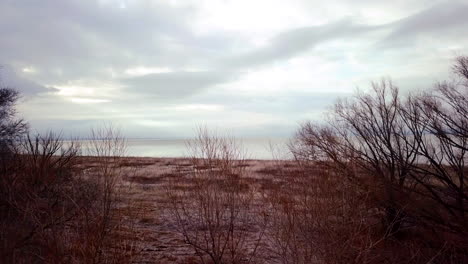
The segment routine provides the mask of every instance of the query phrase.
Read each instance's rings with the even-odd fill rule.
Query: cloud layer
[[[468,25],[468,3],[459,0],[414,1],[399,0],[386,3],[367,0],[331,0],[324,3],[303,0],[289,1],[204,0],[192,1],[103,0],[25,1],[6,0],[0,2],[0,46],[1,84],[18,88],[26,97],[20,108],[22,114],[39,131],[51,128],[79,134],[102,121],[111,121],[121,125],[129,137],[187,137],[192,135],[194,126],[198,124],[227,128],[240,135],[289,135],[298,123],[307,118],[322,119],[324,110],[338,97],[348,95],[357,87],[363,88],[382,77],[390,77],[404,90],[431,88],[432,82],[449,77],[450,62],[457,54],[468,54],[468,38],[464,32]]]

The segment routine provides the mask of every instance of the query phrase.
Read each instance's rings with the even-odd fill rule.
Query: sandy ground
[[[184,242],[183,236],[178,232],[176,223],[169,209],[171,204],[166,192],[170,183],[175,180],[183,185],[188,180],[187,176],[193,168],[189,160],[181,158],[122,158],[119,165],[122,169],[122,178],[119,182],[119,186],[123,188],[123,195],[121,201],[122,208],[131,206],[131,215],[126,215],[128,223],[128,230],[122,230],[131,241],[130,245],[134,248],[137,253],[134,263],[195,263],[199,262],[194,250]],[[243,179],[251,188],[262,189],[281,186],[283,177],[277,177],[279,161],[249,160],[245,163],[246,169]],[[262,259],[267,263],[275,263],[275,259],[264,242],[259,251]],[[255,206],[262,206],[261,198],[254,202]],[[129,210],[121,210],[126,212]]]

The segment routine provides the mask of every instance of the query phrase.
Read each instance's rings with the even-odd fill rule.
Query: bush
[[[257,222],[251,209],[254,192],[249,186],[244,183],[245,169],[242,150],[233,139],[210,135],[206,129],[200,129],[197,139],[189,146],[193,153],[191,160],[194,170],[188,176],[192,187],[176,188],[179,184],[175,178],[167,192],[172,202],[171,211],[176,221],[179,232],[183,235],[185,242],[192,246],[202,262],[206,263],[207,257],[214,263],[250,263],[255,260],[257,249],[263,236],[264,225],[260,225],[259,235],[255,238],[249,237],[250,229],[255,228]]]
[[[98,165],[93,173],[81,166],[82,158],[78,156],[80,149],[76,142],[65,142],[52,132],[44,136],[27,136],[16,144],[12,156],[4,166],[0,176],[0,233],[1,239],[0,258],[7,263],[124,263],[132,253],[119,246],[126,241],[116,239],[115,231],[123,222],[114,210],[119,192],[115,184],[119,173],[115,164],[110,165],[109,158],[101,156],[105,153],[99,153],[95,158]],[[112,134],[104,134],[111,137],[102,137],[100,133],[92,142],[97,150],[115,151],[120,145],[121,139]]]
[[[271,215],[271,221],[268,227],[267,236],[273,251],[280,261],[286,264],[293,263],[297,264],[304,263],[365,263],[374,257],[373,250],[382,240],[382,236],[373,233],[371,228],[375,223],[375,212],[369,210],[368,201],[368,194],[356,189],[355,186],[343,181],[326,168],[303,162],[298,162],[291,172],[292,177],[287,178],[287,183],[278,188],[266,192],[266,203],[271,205],[269,211]],[[287,175],[287,168],[282,167],[283,173]]]

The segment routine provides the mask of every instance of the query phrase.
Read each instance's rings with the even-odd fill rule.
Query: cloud
[[[236,54],[221,64],[225,64],[240,68],[261,65],[288,59],[308,50],[321,43],[335,39],[356,38],[362,34],[372,32],[380,27],[360,25],[355,24],[351,19],[347,18],[339,21],[318,26],[294,28],[283,32],[272,38],[267,45],[242,54]]]
[[[230,72],[202,71],[196,71],[192,72],[184,71],[179,72],[166,72],[150,74],[136,77],[123,79],[122,82],[126,87],[126,92],[136,93],[145,96],[153,96],[158,98],[171,99],[178,99],[187,97],[193,95],[211,87],[233,80],[235,77],[234,73]]]
[[[305,118],[315,117],[340,94],[346,95],[357,86],[365,88],[373,80],[389,75],[400,87],[429,87],[433,82],[444,78],[454,54],[468,52],[468,38],[463,30],[466,26],[467,1],[445,0],[431,0],[432,7],[426,0],[397,0],[390,2],[366,0],[331,0],[321,3],[303,0],[240,1],[195,0],[181,1],[153,0],[79,0],[29,0],[19,1],[0,1],[0,60],[10,69],[1,71],[5,84],[18,88],[32,98],[20,107],[26,118],[39,127],[71,127],[70,122],[87,126],[99,120],[110,120],[131,126],[133,135],[159,133],[166,135],[192,133],[190,126],[205,121],[212,125],[221,122],[226,126],[242,127],[242,131],[265,133],[292,130],[295,123]],[[166,124],[165,129],[146,132],[142,124]]]
[[[7,65],[2,65],[0,68],[0,85],[2,88],[6,87],[14,89],[19,91],[22,95],[31,96],[36,95],[40,93],[47,92],[54,92],[58,90],[52,87],[46,87],[35,82],[30,80],[22,75],[18,74],[11,66]],[[30,70],[31,69],[26,69],[26,72]]]
[[[466,14],[468,14],[468,4],[457,0],[434,5],[422,11],[387,25],[387,27],[392,28],[392,32],[384,39],[380,43],[379,48],[389,47],[397,45],[399,46],[406,45],[422,37],[435,41],[442,41],[447,37],[466,40],[460,33],[464,31],[468,26],[468,19],[466,19]]]
[[[0,1],[0,35],[3,36],[0,45],[0,57],[16,68],[26,67],[32,65],[40,70],[38,77],[47,82],[58,82],[80,77],[110,78],[108,68],[118,72],[132,65],[158,64],[155,66],[183,67],[200,61],[217,47],[208,47],[205,43],[217,43],[224,46],[222,38],[219,34],[210,41],[210,37],[195,37],[189,29],[189,24],[193,12],[190,8],[169,6],[162,1],[141,1],[129,2],[126,8],[122,8],[113,1],[58,1],[46,0],[40,1]]]

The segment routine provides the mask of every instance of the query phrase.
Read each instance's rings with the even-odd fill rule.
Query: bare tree
[[[435,236],[430,239],[430,243],[439,244],[441,248],[454,248],[454,251],[444,257],[466,259],[465,255],[456,252],[466,250],[467,218],[467,194],[466,190],[468,133],[468,57],[458,57],[453,68],[458,80],[438,83],[434,90],[421,94],[411,95],[402,100],[397,88],[389,82],[383,81],[379,84],[373,84],[373,92],[365,94],[359,93],[351,99],[338,101],[335,106],[327,123],[322,125],[308,122],[301,125],[290,147],[298,161],[312,162],[317,166],[324,166],[344,181],[355,184],[360,188],[358,193],[369,192],[370,201],[375,201],[385,214],[387,234],[395,234],[404,226],[414,232],[419,227]],[[421,245],[419,251],[431,250]],[[440,259],[444,254],[439,252],[435,255]],[[413,225],[402,225],[408,223]]]
[[[417,96],[413,96],[409,98],[402,112],[411,134],[419,144],[418,155],[422,157],[422,161],[414,166],[413,178],[426,190],[420,194],[430,197],[438,203],[445,212],[438,212],[432,208],[424,212],[424,216],[429,216],[438,223],[457,232],[466,231],[466,218],[468,193],[466,189],[467,179],[468,143],[468,92],[467,57],[458,57],[453,68],[459,79],[455,82],[442,82],[437,85],[435,91]],[[451,221],[446,221],[445,213],[451,215]]]
[[[313,159],[321,161],[340,169],[342,174],[366,188],[378,186],[379,191],[374,194],[380,196],[380,204],[386,210],[386,220],[391,227],[388,232],[393,233],[399,228],[401,222],[396,218],[401,218],[405,201],[396,197],[401,195],[408,189],[404,188],[411,182],[410,174],[413,164],[417,162],[419,142],[407,133],[407,127],[400,113],[401,105],[398,90],[390,81],[383,81],[379,84],[375,82],[372,87],[372,93],[366,94],[360,93],[350,100],[342,100],[336,103],[328,124],[322,127],[307,123],[301,127],[296,137],[299,147],[292,148],[297,158],[301,158],[304,153]],[[368,186],[368,176],[373,177],[377,186]]]
[[[3,163],[9,156],[10,158],[12,153],[12,149],[14,146],[14,142],[18,140],[27,130],[27,124],[21,119],[17,119],[16,116],[15,104],[19,98],[19,93],[15,90],[8,88],[0,88],[0,162]]]

